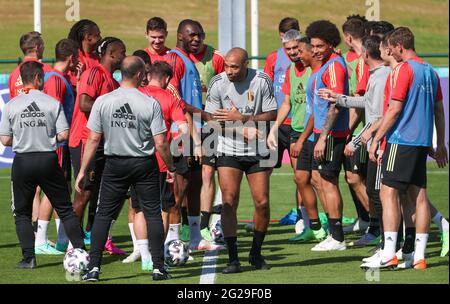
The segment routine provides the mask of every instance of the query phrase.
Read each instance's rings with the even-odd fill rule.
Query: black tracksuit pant
[[[67,183],[62,170],[58,163],[58,158],[56,152],[34,152],[17,154],[16,155],[13,162],[11,175],[12,203],[12,209],[15,220],[17,234],[20,242],[24,259],[32,258],[35,256],[34,249],[35,237],[32,224],[32,214],[33,200],[37,186],[40,186],[43,191],[50,201],[62,221],[66,233],[74,248],[84,248],[83,236],[79,220],[74,213]]]
[[[127,157],[107,156],[100,188],[98,207],[92,230],[91,239],[90,261],[89,268],[98,267],[100,268],[103,250],[105,245],[112,220],[116,219],[121,209],[124,198],[130,186],[134,186],[137,194],[140,207],[144,214],[147,224],[149,243],[154,269],[163,269],[164,265],[164,232],[161,214],[160,192],[159,181],[159,171],[157,162],[155,156],[147,157]]]

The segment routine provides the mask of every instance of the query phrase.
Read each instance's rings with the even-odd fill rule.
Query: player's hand
[[[361,135],[361,140],[362,144],[367,145],[368,141],[369,142],[372,137],[372,131],[371,133],[369,128],[368,130],[364,131]]]
[[[204,153],[205,155],[202,145],[196,145],[193,152],[194,152],[194,159],[200,163],[200,166],[202,163]]]
[[[325,159],[326,140],[321,138],[320,137],[316,144],[314,150],[314,159],[317,161],[324,161]]]
[[[351,144],[347,144],[345,147],[344,151],[344,155],[347,157],[352,157],[354,155],[354,151],[350,145]]]
[[[384,150],[379,150],[378,152],[377,161],[377,165],[381,166],[380,165],[382,164],[382,160],[384,152]]]
[[[336,102],[338,95],[339,94],[334,93],[332,90],[328,89],[319,89],[318,93],[319,97],[326,100],[331,103],[336,103]]]
[[[303,142],[299,141],[301,140],[299,138],[295,143],[290,146],[290,149],[291,157],[298,158],[303,148]]]
[[[238,110],[234,105],[230,110],[224,109],[219,109],[214,113],[213,118],[220,122],[223,121],[243,121],[244,117]]]
[[[434,154],[436,162],[437,162],[439,168],[444,168],[448,163],[448,157],[447,150],[445,146],[446,145],[438,145]]]
[[[175,177],[176,173],[174,172],[167,171],[166,180],[166,182],[170,184],[174,184],[175,182]]]
[[[75,190],[79,193],[83,192],[83,189],[82,191],[85,175],[85,170],[80,170],[80,171],[76,179],[75,184]]]
[[[369,152],[369,157],[371,161],[376,162],[377,162],[377,151],[379,146],[379,142],[377,142],[373,141],[370,147]]]
[[[262,131],[258,130],[257,128],[251,127],[245,127],[243,128],[242,129],[242,134],[246,142],[254,140],[263,136],[263,135]]]
[[[77,70],[76,78],[78,82],[79,81],[81,77],[81,75],[84,71],[86,68],[86,66],[80,61],[79,61],[76,68]]]
[[[276,130],[272,129],[269,134],[267,138],[267,145],[269,148],[270,149],[274,151],[277,149],[278,145],[277,140],[275,134]]]

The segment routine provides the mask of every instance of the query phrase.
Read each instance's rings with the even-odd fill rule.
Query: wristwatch
[[[177,172],[176,171],[176,167],[171,167],[173,168],[168,168],[168,172],[173,173]]]

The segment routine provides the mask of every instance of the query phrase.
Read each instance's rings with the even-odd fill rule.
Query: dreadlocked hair
[[[70,39],[74,41],[78,44],[78,48],[81,48],[83,39],[89,32],[93,27],[98,27],[96,23],[88,19],[82,19],[74,24],[70,30],[69,34],[68,35],[68,39]]]

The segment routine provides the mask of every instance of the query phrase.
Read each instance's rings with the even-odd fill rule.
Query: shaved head
[[[131,79],[135,77],[140,71],[143,76],[144,72],[145,63],[140,57],[136,56],[127,56],[122,62],[120,69],[122,74],[123,79]]]
[[[229,80],[232,82],[239,82],[244,81],[247,75],[248,59],[248,55],[247,51],[241,48],[236,47],[229,50],[225,57],[225,71]]]
[[[247,60],[248,62],[248,54],[246,50],[238,47],[236,47],[231,49],[226,53],[225,60],[233,58],[234,60],[232,61],[237,61],[242,63],[243,65]]]

